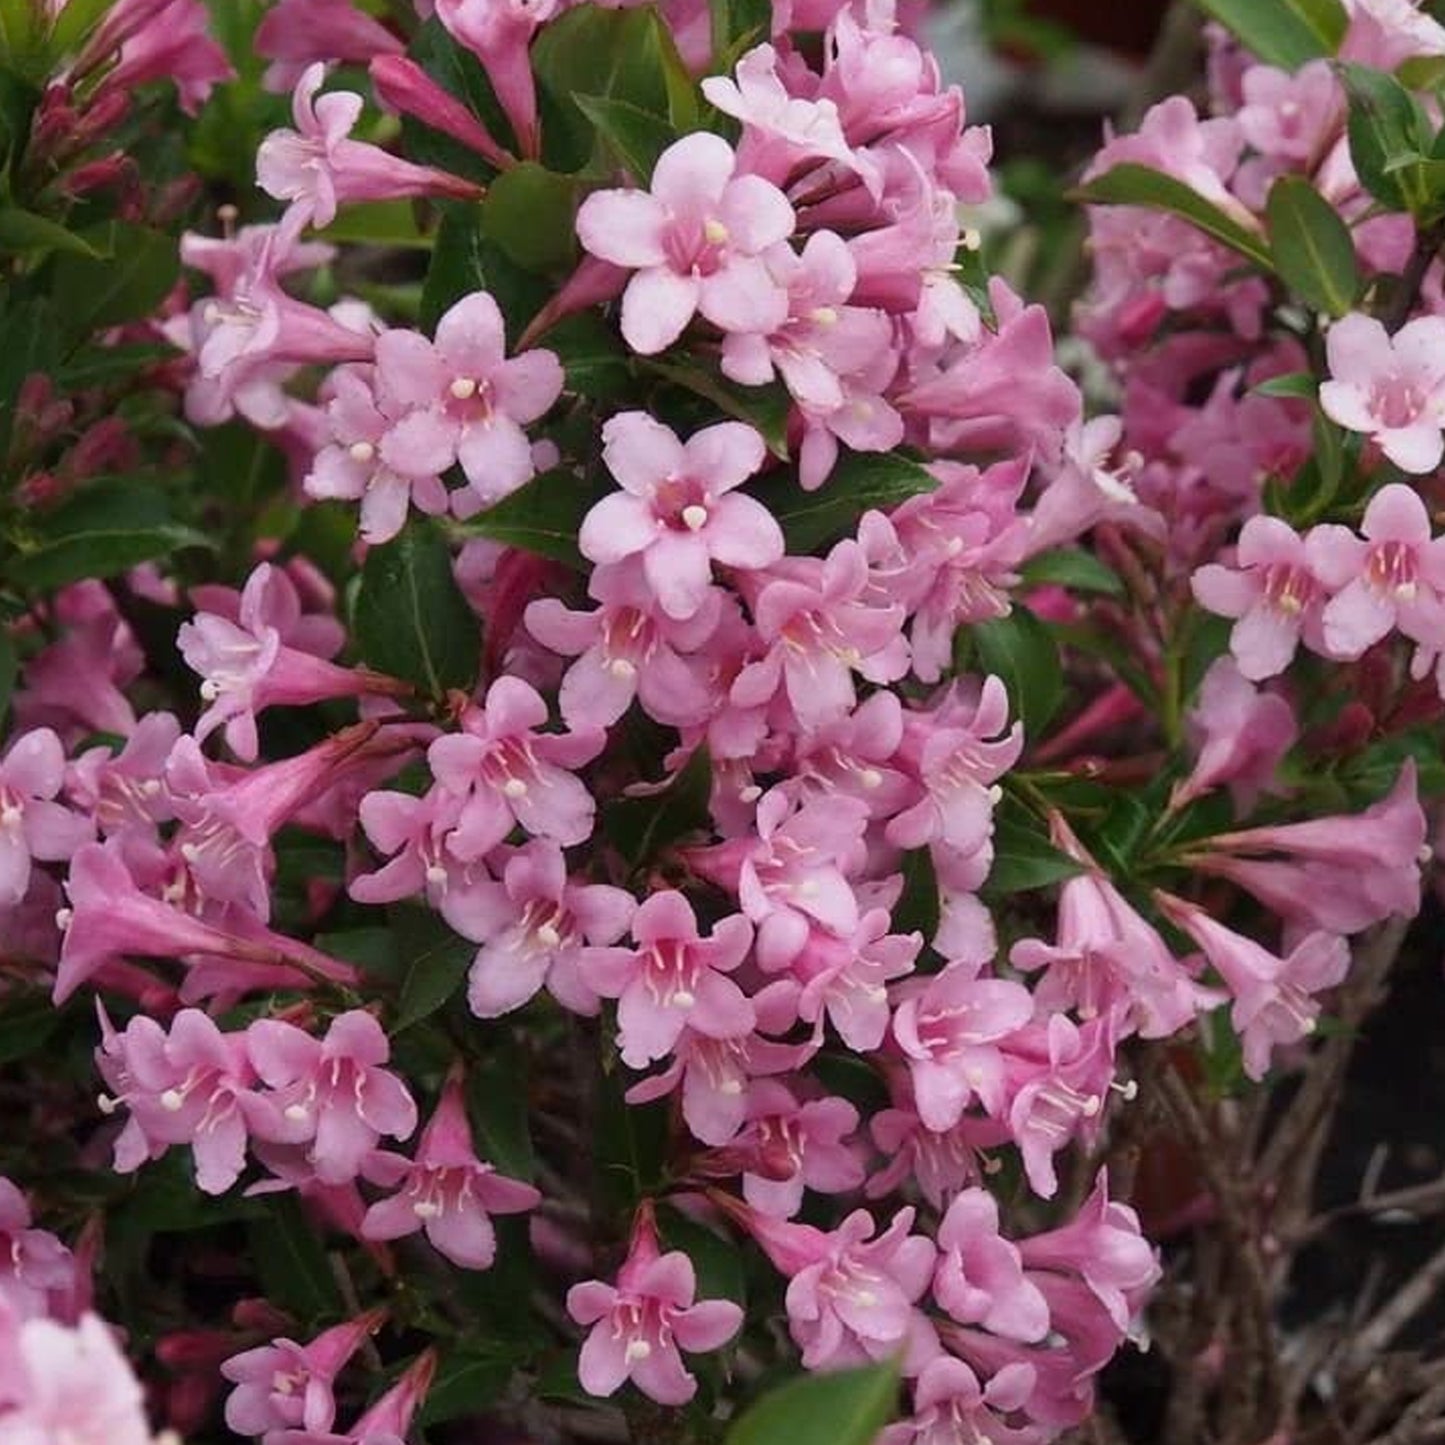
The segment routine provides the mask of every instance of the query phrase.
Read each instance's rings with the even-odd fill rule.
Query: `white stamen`
[[[637,670],[634,664],[626,658],[613,658],[609,664],[609,670],[614,677],[624,680],[634,677]]]
[[[475,379],[468,377],[458,377],[451,382],[449,389],[451,395],[458,400],[468,400],[477,394],[478,384]]]
[[[737,1079],[728,1079],[720,1085],[719,1092],[725,1096],[734,1097],[743,1092],[743,1082]]]
[[[528,789],[527,784],[521,778],[509,778],[504,785],[502,790],[505,796],[516,799],[526,796]]]
[[[682,509],[681,518],[690,531],[698,531],[707,524],[708,518],[707,510],[703,506],[696,504],[691,504]]]
[[[553,924],[547,923],[537,929],[536,936],[543,946],[550,949],[556,948],[561,941],[561,935]]]
[[[878,770],[870,767],[862,770],[859,775],[860,781],[863,787],[870,790],[878,788],[883,783],[883,774]]]
[[[434,863],[427,867],[425,875],[427,884],[434,887],[440,887],[447,882],[447,874],[445,868],[438,864]]]
[[[688,990],[679,990],[673,994],[670,1001],[672,1006],[679,1009],[687,1009],[692,1007],[696,1001],[695,995]]]
[[[289,1122],[298,1123],[306,1121],[309,1117],[309,1112],[305,1106],[299,1103],[293,1103],[284,1109],[283,1115]]]
[[[753,784],[744,787],[739,791],[738,798],[744,803],[750,804],[758,800],[762,795],[763,790],[760,785]]]
[[[830,326],[836,324],[839,318],[837,310],[829,306],[820,306],[812,310],[809,317],[814,323],[824,326]]]
[[[348,450],[351,459],[362,464],[371,462],[376,457],[376,448],[370,441],[361,440],[352,444]]]
[[[219,696],[220,690],[219,684],[215,680],[208,678],[202,681],[199,690],[202,699],[206,701],[213,701]]]
[[[651,1356],[652,1348],[647,1341],[640,1339],[632,1339],[627,1345],[625,1351],[625,1358],[630,1363],[646,1360]]]
[[[55,924],[62,932],[68,929],[73,918],[73,910],[67,907],[63,907],[56,911],[55,918]]]
[[[161,1106],[168,1112],[178,1112],[184,1107],[184,1097],[180,1092],[172,1088],[163,1092],[160,1097]]]
[[[960,237],[962,248],[971,253],[976,252],[982,247],[982,234],[975,228],[966,228]]]
[[[103,1093],[97,1096],[96,1101],[97,1107],[103,1115],[110,1116],[114,1114],[119,1107],[119,1101]]]
[[[426,1200],[418,1200],[412,1206],[413,1212],[417,1218],[427,1220],[439,1217],[443,1211],[441,1206],[434,1201]]]
[[[721,245],[729,239],[729,232],[726,226],[715,218],[709,218],[705,223],[703,228],[706,241],[712,245]]]

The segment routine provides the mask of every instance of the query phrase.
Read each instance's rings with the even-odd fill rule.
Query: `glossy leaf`
[[[699,746],[681,769],[660,788],[638,796],[621,798],[602,813],[603,828],[612,843],[635,870],[657,859],[668,848],[692,834],[705,832],[710,826],[709,798],[712,779],[711,764],[706,746]]]
[[[754,426],[764,438],[771,452],[782,460],[788,457],[786,429],[792,403],[787,391],[778,383],[757,387],[741,386],[724,377],[720,373],[691,361],[664,361],[647,358],[644,363],[648,371],[711,403],[728,416]]]
[[[266,1218],[251,1225],[248,1231],[250,1244],[249,1255],[257,1268],[267,1299],[309,1321],[338,1312],[342,1305],[324,1245],[294,1195],[278,1195],[268,1201]]]
[[[996,821],[993,838],[994,860],[985,885],[986,892],[995,897],[1042,888],[1077,875],[1085,870],[1077,862],[1055,848],[1042,831],[1001,818]]]
[[[1059,585],[1075,591],[1114,596],[1123,595],[1124,587],[1118,575],[1094,553],[1075,548],[1063,548],[1036,556],[1023,566],[1021,574],[1026,585]]]
[[[1078,199],[1093,204],[1138,206],[1170,212],[1191,223],[1262,270],[1272,271],[1272,260],[1264,240],[1254,231],[1176,178],[1140,164],[1124,163],[1086,183],[1075,193]]]
[[[81,234],[98,255],[61,254],[56,257],[52,291],[59,309],[62,340],[68,350],[99,330],[150,315],[168,295],[179,277],[179,260],[174,240],[165,234],[134,223],[113,220]]]
[[[727,1432],[726,1445],[872,1445],[878,1434],[897,1414],[899,1377],[898,1365],[891,1363],[864,1368],[814,1374],[798,1378],[764,1396],[743,1413]]]
[[[577,546],[578,530],[598,495],[570,470],[555,469],[536,476],[518,490],[472,518],[464,526],[468,532],[581,569],[586,566]]]
[[[533,273],[563,269],[575,260],[573,217],[577,202],[577,182],[530,162],[522,162],[499,175],[492,183],[479,211],[487,235],[513,264]]]
[[[660,154],[678,138],[677,131],[669,121],[626,101],[608,97],[579,95],[573,98],[619,160],[640,184],[647,184]]]
[[[1046,626],[1028,608],[1016,604],[1007,616],[972,626],[968,631],[976,649],[980,670],[999,677],[1008,691],[1012,715],[1023,722],[1026,738],[1037,742],[1063,699],[1063,675],[1057,644]]]
[[[1275,182],[1268,195],[1267,218],[1272,252],[1278,273],[1290,289],[1313,310],[1337,318],[1350,312],[1360,291],[1361,282],[1352,235],[1334,207],[1304,178],[1287,175]]]
[[[931,852],[927,847],[905,852],[902,861],[903,890],[892,910],[892,931],[899,933],[920,932],[926,941],[932,940],[938,931],[941,915],[941,894]]]
[[[91,242],[44,216],[16,207],[2,207],[0,211],[0,251],[19,252],[69,252],[97,260],[103,257]]]
[[[1341,0],[1197,0],[1203,10],[1237,36],[1248,50],[1268,64],[1288,70],[1296,69],[1310,61],[1335,54],[1348,28],[1349,16]]]
[[[395,910],[391,921],[396,950],[401,960],[401,981],[396,1018],[391,1031],[398,1033],[431,1016],[459,991],[477,951],[476,945],[456,934],[435,914],[423,908],[404,907]]]
[[[452,689],[469,690],[477,677],[481,648],[481,625],[454,580],[450,550],[435,525],[415,518],[394,541],[370,549],[364,562],[355,609],[355,634],[365,661],[374,668],[417,685],[437,700]]]
[[[1392,75],[1359,64],[1343,63],[1338,69],[1349,99],[1348,132],[1351,158],[1362,185],[1373,197],[1389,208],[1420,213],[1426,209],[1428,190],[1418,159],[1428,136],[1427,124],[1415,99]]]
[[[596,312],[588,311],[564,318],[547,331],[543,344],[557,355],[564,368],[567,391],[593,399],[608,399],[625,395],[632,381],[632,373],[628,354],[614,329]]]

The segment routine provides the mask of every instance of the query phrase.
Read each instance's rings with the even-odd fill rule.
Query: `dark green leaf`
[[[564,269],[575,260],[575,235],[573,221],[579,187],[574,179],[552,172],[532,162],[523,162],[500,174],[492,183],[479,211],[487,237],[515,264],[530,272],[546,272]]]
[[[4,1008],[0,1012],[0,1065],[31,1057],[45,1049],[58,1028],[62,1017],[47,993],[24,994],[17,993],[7,996]],[[0,722],[5,708],[0,705]]]
[[[341,1311],[339,1294],[324,1245],[294,1195],[282,1194],[270,1196],[266,1205],[267,1218],[251,1225],[248,1232],[250,1243],[249,1256],[256,1266],[267,1298],[308,1322]]]
[[[1178,179],[1142,165],[1126,162],[1086,183],[1076,193],[1078,199],[1093,204],[1137,206],[1167,211],[1189,222],[1267,273],[1272,269],[1271,256],[1261,236]]]
[[[1077,875],[1084,871],[1080,865],[1054,847],[1043,831],[1004,819],[996,821],[993,835],[994,859],[985,887],[989,895],[1000,896],[1042,888]]]
[[[31,589],[58,587],[81,579],[113,577],[145,562],[187,547],[211,547],[209,538],[171,519],[165,498],[155,489],[118,480],[93,484],[36,523],[30,535],[22,540],[21,552],[9,563],[11,581]]]
[[[1340,0],[1197,0],[1201,7],[1240,39],[1245,47],[1265,63],[1293,71],[1310,61],[1335,54],[1348,28],[1349,16]]]
[[[903,890],[892,912],[892,931],[899,933],[921,932],[925,941],[932,940],[938,931],[941,911],[941,895],[931,852],[927,847],[906,852],[903,856],[901,870],[904,882]]]
[[[364,562],[355,609],[355,631],[362,654],[369,666],[417,685],[438,700],[453,688],[468,691],[476,680],[481,654],[481,627],[454,579],[450,549],[434,524],[414,518],[394,541],[370,549]]]
[[[627,353],[614,331],[595,310],[567,317],[547,331],[544,345],[556,354],[564,367],[567,391],[593,399],[612,399],[626,394],[632,382],[632,374]]]
[[[1338,69],[1349,99],[1348,132],[1351,157],[1362,185],[1373,197],[1392,209],[1422,213],[1427,207],[1428,188],[1416,158],[1427,143],[1424,118],[1416,101],[1393,76],[1356,63],[1341,63]]]
[[[594,124],[617,158],[640,184],[647,185],[657,160],[663,151],[678,139],[677,131],[668,120],[622,100],[606,97],[578,95],[573,99]]]
[[[18,660],[14,644],[8,632],[0,628],[0,727],[3,727],[5,716],[8,709],[18,671]]]
[[[1123,595],[1124,587],[1118,575],[1094,554],[1075,548],[1062,548],[1031,559],[1021,570],[1024,583],[1029,586],[1052,584],[1078,591],[1114,596]]]
[[[53,375],[59,360],[54,307],[46,297],[13,300],[0,317],[0,459],[7,453],[14,420],[16,402],[23,384],[30,375],[37,373]]]
[[[722,1298],[746,1305],[746,1288],[741,1255],[734,1241],[723,1237],[673,1208],[664,1207],[658,1214],[659,1230],[665,1249],[681,1249],[692,1260],[698,1285],[697,1297],[701,1299]]]
[[[635,871],[655,860],[668,848],[693,833],[707,830],[712,822],[709,807],[712,773],[707,747],[699,745],[682,768],[655,791],[636,797],[625,797],[609,805],[601,817],[606,835]]]
[[[436,914],[422,908],[406,907],[393,910],[392,929],[401,963],[401,987],[393,1033],[399,1033],[436,1012],[459,990],[477,951],[476,945],[454,933]]]
[[[755,388],[740,386],[712,370],[690,361],[664,361],[648,358],[645,363],[647,369],[668,381],[711,402],[726,415],[753,425],[763,436],[773,454],[781,459],[787,459],[786,426],[791,407],[791,397],[779,383]]]
[[[467,1348],[449,1352],[442,1357],[418,1419],[421,1428],[482,1413],[500,1397],[511,1377],[516,1362],[508,1351],[499,1344],[495,1350]]]
[[[484,1062],[469,1069],[467,1082],[468,1112],[473,1125],[478,1153],[505,1176],[529,1182],[535,1177],[536,1163],[529,1121],[529,1097],[525,1060],[513,1036],[499,1033],[486,1040]]]
[[[334,222],[319,233],[317,239],[334,244],[357,243],[405,249],[430,250],[433,240],[418,228],[416,206],[409,199],[348,204]]]
[[[896,1362],[866,1368],[816,1374],[796,1379],[764,1396],[743,1413],[727,1432],[726,1445],[871,1445],[883,1427],[897,1416],[899,1372]]]
[[[0,64],[29,78],[42,74],[45,68],[46,28],[47,8],[37,0],[0,0]]]
[[[1313,310],[1337,318],[1351,311],[1361,286],[1352,235],[1336,210],[1301,176],[1283,176],[1272,185],[1266,206],[1271,249],[1277,270],[1288,287]]]
[[[1317,397],[1320,383],[1317,377],[1311,372],[1294,372],[1270,378],[1251,389],[1256,394],[1268,397],[1314,401]]]
[[[70,252],[96,260],[102,259],[101,255],[90,242],[47,217],[16,207],[0,207],[0,251],[18,252],[45,251]]]
[[[483,263],[482,229],[478,207],[458,203],[448,207],[438,228],[423,289],[419,321],[424,330],[433,334],[439,319],[453,304],[469,294],[486,287],[487,279]]]
[[[50,37],[50,52],[57,57],[70,55],[79,49],[89,35],[113,4],[113,0],[66,0],[66,4],[56,19]]]
[[[772,8],[768,0],[709,0],[714,65],[711,71],[719,72],[731,69],[730,62],[758,41],[767,41],[771,30]]]
[[[807,555],[842,537],[853,534],[863,513],[875,509],[888,510],[911,497],[935,490],[939,482],[922,465],[899,453],[857,453],[844,451],[824,486],[814,492],[804,491],[794,477],[779,474],[765,479],[749,489],[768,506],[782,528],[791,554]]]
[[[1008,691],[1012,714],[1023,723],[1026,738],[1037,742],[1063,699],[1063,675],[1057,644],[1046,626],[1027,608],[1016,604],[1007,616],[975,625],[968,630],[977,650],[980,670],[999,677]]]
[[[80,349],[58,370],[57,379],[60,386],[73,391],[129,381],[155,365],[175,358],[176,350],[168,345],[136,343],[110,346],[97,345]]]
[[[578,532],[584,517],[598,495],[573,473],[562,469],[555,469],[539,475],[507,497],[466,521],[466,531],[582,569],[586,566],[577,547]]]
[[[56,256],[53,292],[60,310],[61,337],[68,351],[92,336],[93,332],[150,315],[171,291],[179,275],[179,260],[175,240],[161,232],[130,222],[111,221],[83,233],[82,238],[100,254],[98,259],[69,253]]]

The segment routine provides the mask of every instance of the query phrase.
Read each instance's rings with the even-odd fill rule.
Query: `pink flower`
[[[381,1396],[343,1432],[306,1427],[280,1430],[269,1440],[266,1445],[403,1445],[417,1411],[426,1398],[436,1371],[437,1359],[435,1351],[429,1349],[413,1363],[395,1384]]]
[[[1320,387],[1320,404],[1327,415],[1345,429],[1368,434],[1390,460],[1409,474],[1426,474],[1439,467],[1445,446],[1440,429],[1445,422],[1445,318],[1421,317],[1405,325],[1392,337],[1377,319],[1353,313],[1332,325],[1326,341],[1330,379]]]
[[[824,1014],[845,1044],[856,1052],[869,1053],[881,1046],[890,1022],[888,982],[911,973],[924,938],[917,932],[906,935],[890,933],[891,917],[887,909],[875,908],[863,914],[856,929],[842,937],[813,927],[801,952],[789,964],[790,973],[803,984],[797,1004],[800,1018],[821,1028]]]
[[[571,1287],[566,1302],[568,1314],[579,1324],[590,1329],[579,1358],[579,1381],[588,1393],[605,1398],[615,1393],[628,1379],[658,1404],[680,1406],[693,1398],[698,1384],[683,1364],[679,1351],[702,1353],[718,1349],[736,1334],[743,1321],[742,1308],[728,1300],[696,1301],[696,1278],[690,1258],[679,1250],[661,1254],[649,1206],[645,1206],[634,1227],[628,1255],[613,1286],[594,1279]]]
[[[70,1250],[49,1232],[34,1227],[30,1206],[21,1192],[7,1177],[0,1176],[0,1314],[8,1312],[20,1321],[59,1312],[58,1307],[74,1291],[78,1273],[77,1263]]]
[[[529,604],[525,614],[526,629],[546,648],[577,659],[564,675],[559,692],[559,708],[570,727],[609,727],[624,715],[635,697],[653,720],[682,729],[706,721],[715,701],[704,683],[703,658],[693,659],[715,633],[722,610],[722,598],[717,589],[708,589],[699,608],[685,620],[674,619],[661,610],[635,553],[629,563],[595,568],[589,581],[589,595],[601,605],[590,612],[569,610],[559,598],[543,598]]]
[[[1230,635],[1230,649],[1245,680],[1261,681],[1282,672],[1291,662],[1301,637],[1312,650],[1323,653],[1325,645],[1321,618],[1328,591],[1314,568],[1314,551],[1282,520],[1258,515],[1245,523],[1236,550],[1236,565],[1209,564],[1198,569],[1191,580],[1195,597],[1206,610],[1238,620]]]
[[[912,1107],[880,1110],[870,1121],[870,1134],[888,1162],[869,1179],[865,1191],[869,1198],[885,1197],[907,1182],[915,1184],[927,1202],[940,1209],[961,1189],[984,1180],[986,1159],[983,1151],[1008,1141],[1008,1129],[1002,1122],[965,1114],[952,1129],[939,1132],[927,1128]]]
[[[580,729],[567,734],[545,734],[537,731],[548,719],[547,705],[533,687],[517,678],[503,676],[491,685],[481,708],[471,708],[461,717],[463,732],[437,739],[428,750],[428,760],[439,785],[465,802],[449,844],[462,860],[480,857],[502,842],[516,823],[535,836],[548,838],[564,847],[584,842],[591,834],[596,805],[583,783],[570,771],[595,757],[606,740],[600,729]]]
[[[5,1358],[6,1391],[0,1397],[0,1435],[11,1445],[158,1445],[145,1420],[142,1387],[118,1347],[111,1329],[94,1314],[85,1314],[74,1327],[40,1318],[19,1322],[0,1309],[0,1348]]]
[[[67,859],[94,834],[91,822],[54,801],[64,781],[65,757],[59,738],[50,728],[41,728],[20,734],[0,761],[0,913],[19,904],[29,888],[32,860],[57,861]]]
[[[139,86],[166,79],[176,86],[181,107],[189,117],[196,115],[216,84],[236,78],[223,50],[208,33],[212,17],[202,0],[140,0],[131,4],[124,1],[111,7],[103,22],[94,28],[71,75],[85,75],[95,66],[116,60],[90,98],[92,108],[105,96],[127,96]]]
[[[254,37],[255,52],[271,62],[262,82],[268,90],[283,92],[291,89],[310,65],[318,61],[364,64],[377,56],[399,56],[404,48],[398,38],[382,24],[356,7],[352,0],[281,0],[263,15]]]
[[[383,1067],[390,1055],[390,1044],[378,1021],[359,1008],[334,1018],[321,1041],[290,1024],[274,1019],[257,1019],[246,1031],[246,1052],[259,1077],[273,1092],[265,1097],[265,1111],[252,1122],[258,1138],[289,1145],[308,1144],[307,1160],[322,1183],[343,1184],[355,1179],[365,1158],[375,1149],[382,1135],[405,1140],[417,1126],[417,1109],[404,1083]]]
[[[1275,1045],[1296,1043],[1314,1033],[1320,1006],[1315,995],[1339,984],[1348,972],[1351,954],[1344,939],[1321,931],[1308,934],[1283,959],[1271,954],[1258,943],[1220,924],[1194,905],[1160,893],[1157,900],[1168,916],[1194,939],[1235,998],[1230,1021],[1242,1040],[1245,1072],[1256,1081],[1266,1076]]]
[[[377,446],[379,459],[401,475],[415,475],[424,457],[426,469],[441,472],[457,461],[480,501],[488,506],[522,486],[535,472],[532,448],[523,428],[547,413],[560,396],[564,379],[561,364],[552,352],[536,348],[507,360],[503,318],[493,297],[480,290],[455,303],[438,321],[433,342],[413,331],[392,328],[376,339],[376,393],[383,412],[400,416]]]
[[[496,1255],[496,1237],[489,1216],[522,1212],[535,1208],[542,1198],[533,1186],[506,1178],[476,1156],[460,1079],[448,1080],[435,1110],[418,1143],[414,1162],[392,1153],[377,1152],[363,1163],[363,1174],[369,1181],[397,1191],[389,1198],[371,1205],[361,1225],[363,1239],[394,1240],[422,1230],[438,1252],[460,1268],[488,1269]]]
[[[174,818],[164,780],[165,764],[180,735],[180,724],[170,712],[151,712],[138,721],[119,754],[104,745],[88,749],[71,763],[66,780],[67,796],[93,818],[103,837],[134,828],[149,836],[157,825]]]
[[[118,1034],[101,1008],[102,1045],[95,1058],[111,1094],[100,1101],[103,1113],[127,1109],[126,1125],[115,1143],[114,1169],[122,1173],[132,1172],[148,1159],[158,1159],[172,1146],[188,1145],[194,1154],[197,1186],[207,1194],[222,1194],[234,1185],[244,1166],[257,1077],[242,1036],[223,1034],[206,1014],[191,1008],[177,1013],[168,1032],[147,1016],[136,1016]]]
[[[304,1346],[284,1338],[234,1356],[221,1363],[221,1375],[236,1386],[227,1399],[225,1409],[226,1426],[239,1435],[272,1437],[278,1431],[298,1428],[313,1431],[330,1430],[337,1410],[332,1386],[346,1364],[385,1318],[382,1311],[373,1311],[328,1330]]]
[[[720,919],[707,939],[700,936],[695,911],[682,893],[666,890],[650,894],[632,919],[631,931],[638,944],[637,950],[598,949],[581,959],[582,978],[603,997],[618,999],[619,1044],[625,1064],[639,1070],[672,1051],[684,1027],[714,1039],[742,1037],[752,1032],[756,1019],[751,1003],[728,975],[740,966],[752,945],[753,927],[745,917],[736,914]]]
[[[626,931],[636,905],[631,895],[618,887],[569,881],[562,849],[546,840],[536,840],[510,854],[504,868],[502,889],[475,898],[465,920],[484,940],[469,973],[468,1004],[478,1017],[494,1018],[523,1006],[543,985],[570,1010],[587,1015],[595,1014],[598,1000],[588,984],[592,961],[618,951],[610,948]]]
[[[986,1190],[975,1188],[960,1193],[951,1203],[938,1230],[939,1259],[933,1286],[935,1298],[954,1320],[966,1325],[976,1324],[1006,1338],[1028,1343],[1042,1341],[1049,1328],[1048,1307],[1040,1291],[1025,1278],[1019,1248],[1001,1237],[997,1202]]]
[[[940,1356],[926,1365],[915,1386],[913,1418],[887,1427],[879,1436],[879,1445],[950,1445],[964,1441],[985,1441],[992,1445],[1042,1445],[1053,1433],[1035,1424],[1013,1425],[1034,1390],[1034,1369],[1022,1361],[1004,1365],[983,1386],[969,1365],[951,1356]]]
[[[1267,65],[1251,65],[1242,78],[1244,103],[1235,117],[1243,138],[1260,153],[1311,168],[1334,137],[1344,103],[1342,89],[1328,61],[1312,61],[1293,74]]]
[[[1305,544],[1316,573],[1335,591],[1322,616],[1325,647],[1332,655],[1355,659],[1395,628],[1418,643],[1434,647],[1445,634],[1445,537],[1432,539],[1429,513],[1417,492],[1402,483],[1382,487],[1366,508],[1361,527],[1364,541],[1337,524],[1313,528]]]
[[[427,515],[445,514],[451,499],[439,475],[451,465],[452,451],[444,439],[433,455],[414,444],[402,449],[387,446],[388,431],[407,414],[387,415],[369,383],[353,368],[342,368],[331,374],[326,414],[333,439],[318,452],[302,484],[308,496],[320,499],[360,500],[361,539],[375,545],[391,540],[404,526],[409,502]],[[391,462],[381,458],[385,446]]]
[[[771,333],[787,318],[787,297],[770,276],[761,254],[793,233],[795,222],[792,206],[778,188],[756,175],[735,175],[737,160],[729,144],[717,135],[697,131],[672,144],[657,160],[649,192],[608,190],[590,194],[577,212],[577,233],[586,251],[603,260],[635,271],[623,295],[621,327],[631,349],[646,356],[660,352],[676,341],[697,311],[723,331]]]
[[[256,161],[257,184],[271,196],[291,203],[283,225],[298,230],[309,224],[322,229],[334,222],[339,204],[422,196],[469,198],[478,195],[477,186],[432,168],[415,165],[370,144],[349,139],[364,106],[361,95],[343,91],[316,96],[325,80],[325,65],[319,62],[309,66],[296,84],[292,107],[296,130],[274,130],[261,142]]]
[[[990,1113],[998,1113],[1003,1105],[1004,1064],[997,1042],[1022,1027],[1033,1015],[1033,1001],[1027,989],[1011,981],[979,977],[974,969],[956,963],[933,977],[900,985],[901,1000],[894,1014],[893,1033],[908,1060],[920,1117],[928,1128],[942,1132],[956,1125],[970,1099],[979,1098]]]
[[[758,501],[734,491],[762,466],[767,451],[762,436],[744,423],[727,421],[704,428],[683,444],[672,431],[643,412],[632,411],[609,418],[603,429],[604,461],[623,489],[599,501],[583,520],[577,543],[586,558],[603,565],[640,554],[644,573],[664,612],[673,619],[687,619],[697,613],[706,598],[713,563],[753,570],[769,566],[784,556],[784,538],[776,521]]]
[[[748,1093],[747,1125],[731,1147],[746,1163],[743,1175],[743,1192],[748,1204],[761,1214],[784,1219],[794,1216],[802,1206],[805,1187],[831,1194],[850,1192],[863,1182],[863,1169],[856,1149],[843,1141],[859,1127],[859,1112],[843,1098],[829,1097],[799,1102],[786,1086],[768,1079],[754,1082]]]
[[[1202,681],[1198,701],[1185,721],[1197,756],[1193,772],[1171,793],[1171,806],[1178,807],[1223,784],[1228,785],[1238,813],[1248,813],[1262,792],[1282,792],[1275,777],[1279,764],[1299,736],[1294,711],[1285,697],[1258,689],[1245,679],[1231,657],[1216,659]]]
[[[861,1365],[904,1353],[904,1373],[916,1373],[937,1350],[937,1343],[927,1319],[915,1306],[928,1288],[936,1258],[935,1244],[924,1236],[910,1234],[915,1210],[906,1207],[898,1212],[887,1229],[870,1241],[877,1225],[865,1210],[854,1211],[830,1234],[806,1225],[772,1220],[749,1210],[744,1222],[776,1267],[790,1278],[785,1297],[791,1335],[801,1349],[804,1369],[819,1370]]]

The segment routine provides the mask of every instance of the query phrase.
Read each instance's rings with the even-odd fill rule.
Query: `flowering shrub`
[[[1090,406],[1056,360],[1047,316],[990,273],[965,213],[990,197],[990,139],[889,4],[276,0],[85,0],[0,0],[0,244],[10,265],[0,366],[0,708],[0,1077],[10,1121],[0,1159],[0,1438],[26,1445],[145,1445],[178,1435],[326,1445],[628,1431],[640,1439],[778,1439],[808,1422],[857,1442],[1039,1445],[1092,1421],[1100,1372],[1144,1327],[1162,1263],[1128,1198],[1167,1121],[1199,1157],[1178,1183],[1196,1221],[1217,1210],[1238,1276],[1198,1353],[1235,1372],[1206,1439],[1290,1439],[1259,1243],[1311,1187],[1295,1167],[1420,897],[1445,689],[1445,543],[1431,520],[1445,424],[1445,186],[1436,120],[1445,31],[1401,0],[1212,0],[1211,115],[1174,96],[1104,145],[1084,180],[1095,272],[1077,319],[1118,400]],[[1226,1170],[1210,1152],[1213,1121],[1298,1075],[1299,1099]]]

